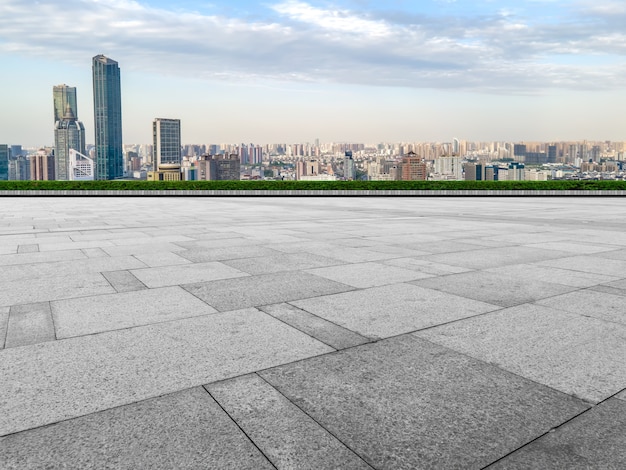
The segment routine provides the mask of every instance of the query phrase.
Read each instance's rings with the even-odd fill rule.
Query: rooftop
[[[3,198],[0,223],[0,469],[61,468],[377,468],[626,468],[626,206],[621,198],[289,198],[114,198],[12,198]]]

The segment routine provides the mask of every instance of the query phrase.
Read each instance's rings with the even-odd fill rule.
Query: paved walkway
[[[619,198],[162,198],[4,198],[0,206],[0,469],[61,468],[297,468],[410,468],[626,468],[626,201]]]

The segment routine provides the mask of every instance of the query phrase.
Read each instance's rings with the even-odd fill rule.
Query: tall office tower
[[[153,160],[156,170],[171,169],[175,167],[180,170],[182,158],[181,149],[181,128],[179,119],[170,119],[156,118],[153,122]]]
[[[344,174],[344,178],[347,180],[354,180],[356,176],[355,165],[353,157],[352,151],[346,151],[344,157],[344,164],[343,168]]]
[[[85,153],[85,131],[84,126],[74,115],[69,102],[66,106],[66,111],[62,118],[55,123],[55,175],[57,180],[62,180],[66,181],[71,179],[70,174],[70,149],[75,150],[82,154]]]
[[[69,105],[74,116],[78,116],[77,109],[76,88],[63,84],[62,85],[53,86],[54,119],[55,123],[64,117],[68,105]]]
[[[9,165],[10,149],[7,144],[0,144],[0,179],[5,181],[9,179]]]
[[[110,180],[123,176],[123,164],[121,100],[120,70],[117,62],[102,55],[94,56],[92,61],[93,81],[96,167],[95,180]]]

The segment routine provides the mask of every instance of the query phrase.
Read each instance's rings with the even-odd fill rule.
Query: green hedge
[[[328,182],[298,181],[169,181],[150,182],[146,181],[119,181],[0,181],[0,190],[626,190],[626,181],[561,180],[540,182],[532,181],[332,181]]]

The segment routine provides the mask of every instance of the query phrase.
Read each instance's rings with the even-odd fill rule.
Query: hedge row
[[[325,182],[303,181],[265,181],[261,180],[245,181],[115,181],[0,181],[0,190],[626,190],[626,181],[598,180],[560,180],[539,182],[535,181],[333,181]]]

